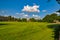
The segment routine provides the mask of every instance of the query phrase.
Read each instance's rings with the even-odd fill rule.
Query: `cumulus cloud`
[[[55,14],[60,15],[60,13],[58,12],[54,12]]]
[[[18,14],[20,15],[20,17],[24,18],[28,18],[29,16],[30,15],[23,13]]]
[[[28,18],[30,16],[28,14],[22,13],[16,13],[19,17],[24,18]]]
[[[31,15],[36,19],[40,19],[40,16],[38,15],[33,15],[35,14]]]
[[[22,11],[29,12],[40,12],[39,8],[38,10],[39,6],[37,5],[35,5],[31,6],[27,5],[23,7],[25,8],[22,9]]]
[[[57,11],[56,14],[60,15],[59,11],[58,13]]]
[[[38,15],[34,15],[33,13],[33,17],[38,17]]]
[[[28,15],[26,14],[23,16],[28,17]]]
[[[24,13],[21,13],[19,14],[20,16],[25,15]]]
[[[23,12],[21,13],[16,13],[19,17],[24,18],[28,18],[28,19],[32,17],[36,19],[40,19],[40,16],[36,14],[35,16],[35,14],[29,15],[30,14],[26,14]]]
[[[21,17],[25,18],[28,18],[29,16],[26,14]]]

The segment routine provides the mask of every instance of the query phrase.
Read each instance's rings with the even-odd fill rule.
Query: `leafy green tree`
[[[59,17],[58,15],[57,20],[60,21],[60,16]]]
[[[32,22],[36,22],[36,19],[32,18],[28,19]]]
[[[46,15],[43,19],[44,22],[54,22],[54,20],[57,20],[57,14],[54,13],[50,15]]]
[[[55,12],[59,12],[60,14],[60,10],[59,10],[57,11]]]
[[[60,0],[56,0],[58,4],[60,4]]]
[[[47,15],[43,18],[43,22],[49,22],[49,20],[48,20],[50,16],[51,15]]]
[[[27,19],[26,18],[22,18],[22,22],[27,22]]]
[[[8,16],[8,21],[11,21],[11,16]]]
[[[43,22],[41,19],[37,19],[36,22]]]

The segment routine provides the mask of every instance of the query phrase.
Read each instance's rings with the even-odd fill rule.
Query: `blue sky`
[[[29,16],[30,17],[34,16],[38,16],[38,17],[42,18],[48,14],[50,14],[60,9],[59,5],[60,6],[56,1],[57,0],[51,0],[50,2],[46,2],[49,0],[0,0],[0,15],[5,15],[5,16],[9,15],[17,17],[24,17]],[[38,8],[37,9],[41,12],[30,12],[26,11],[26,13],[24,10],[24,12],[21,10],[25,8],[23,7],[28,5],[29,7],[33,7],[35,5],[40,7]],[[23,16],[21,16],[22,13]],[[24,16],[24,15],[25,15],[26,16]]]

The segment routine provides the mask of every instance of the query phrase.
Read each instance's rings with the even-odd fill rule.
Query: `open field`
[[[52,32],[53,29],[48,28],[47,25],[51,25],[49,23],[45,23],[33,22],[0,22],[0,40],[53,40],[55,39],[51,36],[55,36],[53,34],[53,30]]]

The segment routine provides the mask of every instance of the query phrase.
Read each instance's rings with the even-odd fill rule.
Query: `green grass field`
[[[33,22],[0,22],[0,40],[53,40],[55,39],[51,36],[53,36],[52,33],[53,35],[52,29],[48,28],[47,25],[51,25],[49,23],[45,23]]]

